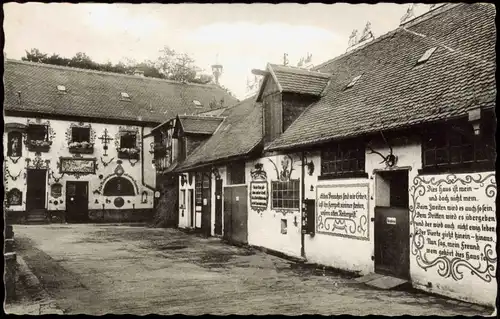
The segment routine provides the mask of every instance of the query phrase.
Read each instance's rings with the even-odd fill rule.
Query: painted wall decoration
[[[102,164],[103,164],[104,167],[107,167],[114,159],[114,157],[112,158],[108,161],[107,162],[103,160],[102,156],[100,159]],[[107,156],[105,153],[104,156]]]
[[[319,233],[362,240],[369,240],[369,184],[361,184],[318,185],[316,188],[316,217],[317,223],[315,232]]]
[[[294,162],[292,157],[289,155],[285,155],[281,160],[281,170],[279,170],[277,165],[269,157],[268,159],[273,165],[275,169],[277,175],[277,179],[280,181],[289,181],[292,173],[294,169],[293,166]]]
[[[12,131],[8,133],[7,142],[7,155],[14,163],[18,163],[17,162],[22,155],[22,142],[23,136],[21,132],[17,131]]]
[[[7,177],[8,177],[14,181],[16,181],[19,176],[21,175],[22,169],[19,172],[19,173],[13,175],[10,171],[7,165],[5,165],[4,176],[5,181]]]
[[[98,193],[103,193],[103,189],[106,184],[112,179],[116,178],[117,177],[126,177],[127,182],[132,184],[133,185],[133,189],[134,195],[139,193],[139,188],[137,183],[135,179],[130,175],[126,173],[125,172],[123,167],[121,164],[121,160],[116,161],[118,164],[115,169],[113,174],[109,174],[104,178],[102,178],[98,189],[96,191],[100,192]]]
[[[257,163],[256,165],[255,163],[255,168],[251,170],[251,178],[254,180],[267,180],[267,174],[263,168],[263,164],[261,163]]]
[[[97,168],[96,165],[96,158],[74,158],[60,157],[59,167],[60,173],[64,173],[69,175],[73,175],[77,178],[84,175],[95,174]]]
[[[22,205],[22,193],[19,189],[15,188],[13,188],[7,192],[7,205],[10,206],[18,206]]]
[[[100,139],[102,144],[103,144],[103,148],[104,152],[103,156],[107,156],[108,145],[113,138],[109,135],[108,136],[108,132],[107,128],[105,128],[102,136],[101,136],[97,139]]]
[[[439,275],[445,278],[451,277],[455,281],[461,280],[466,274],[474,275],[486,282],[491,282],[495,278],[497,258],[496,251],[496,210],[495,201],[497,190],[494,173],[474,174],[423,176],[415,176],[410,192],[410,211],[411,225],[413,234],[411,251],[419,267],[426,270],[435,269]]]
[[[51,193],[51,197],[56,198],[58,198],[62,196],[62,184],[58,183],[53,183],[55,184],[52,184],[50,189]]]
[[[135,194],[134,189],[134,185],[127,179],[123,177],[119,176],[115,176],[107,181],[103,188],[103,196],[134,196]]]
[[[41,154],[39,153],[37,153],[34,159],[28,158],[25,159],[27,165],[25,166],[29,169],[49,169],[50,161],[50,159],[42,159]]]
[[[251,209],[256,211],[260,213],[260,212],[265,211],[268,207],[269,196],[268,183],[267,181],[250,181],[250,203]]]

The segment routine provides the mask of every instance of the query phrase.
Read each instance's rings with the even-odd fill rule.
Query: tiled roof
[[[288,66],[283,66],[274,64],[270,64],[270,71],[274,73],[278,82],[282,88],[282,92],[290,92],[302,94],[320,95],[328,82],[331,76],[332,75]]]
[[[214,134],[205,142],[198,147],[188,156],[186,160],[177,167],[176,171],[182,171],[232,157],[245,155],[252,151],[262,141],[262,108],[260,104],[255,102],[255,96],[243,101],[225,111],[222,116],[226,117],[222,124]]]
[[[496,67],[495,43],[496,39],[495,18],[495,8],[489,4],[460,4],[428,19],[423,19],[416,24],[405,26],[387,34],[358,49],[320,65],[320,71],[334,74],[322,98],[306,109],[292,125],[279,137],[268,146],[267,150],[278,150],[313,144],[384,130],[410,126],[416,124],[465,115],[473,106],[494,107],[496,95],[495,71]],[[416,67],[416,63],[425,52],[434,47],[438,47],[428,61]],[[362,75],[352,88],[345,88],[358,75]]]
[[[182,126],[184,133],[201,134],[213,134],[218,127],[224,119],[220,117],[203,116],[193,115],[179,115],[179,121]]]
[[[236,99],[217,86],[175,82],[160,79],[87,70],[29,62],[11,60],[7,60],[4,65],[4,77],[5,93],[4,110],[58,114],[66,116],[77,116],[99,118],[105,118],[159,123],[180,113],[196,113],[210,110],[209,103],[214,99],[219,102],[223,97],[226,107],[237,103]],[[130,96],[130,101],[120,101],[122,91]],[[57,89],[58,84],[66,87],[67,93],[59,93]],[[197,100],[201,102],[201,107],[195,105],[192,100]],[[21,94],[21,103],[17,100],[19,90]]]

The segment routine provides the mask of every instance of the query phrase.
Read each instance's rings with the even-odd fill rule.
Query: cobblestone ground
[[[300,314],[403,315],[490,315],[492,311],[481,307],[415,292],[374,290],[356,282],[352,278],[329,272],[304,267],[292,262],[248,248],[235,247],[222,243],[216,238],[202,238],[176,230],[138,227],[103,225],[14,225],[14,231],[17,251],[36,276],[50,297],[64,313],[97,315],[110,313],[117,314],[185,314],[190,315],[213,314],[275,314],[296,315]],[[26,309],[33,306],[26,300]]]

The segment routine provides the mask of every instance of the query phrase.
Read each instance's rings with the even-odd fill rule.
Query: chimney
[[[144,72],[145,71],[141,71],[136,69],[133,74],[135,75],[133,76],[144,77],[145,77]]]

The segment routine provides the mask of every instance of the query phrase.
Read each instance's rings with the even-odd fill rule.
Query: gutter
[[[145,160],[144,155],[144,126],[141,126],[141,136],[142,140],[141,147],[141,159],[142,157],[141,164],[141,178],[142,186],[144,186],[150,190],[154,192],[157,190],[153,187],[145,183],[144,176],[144,164]]]

